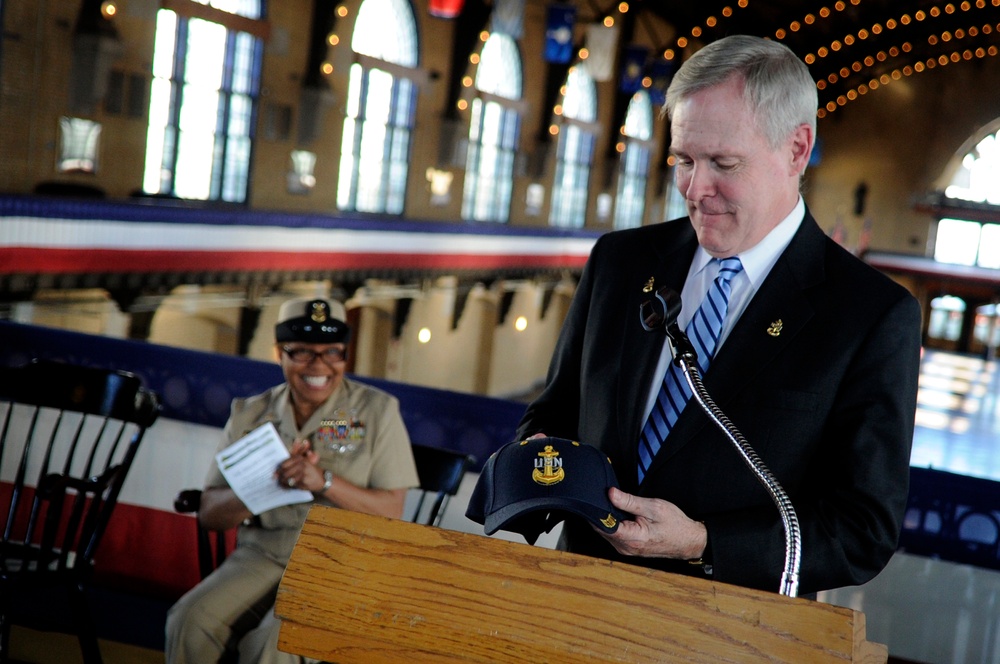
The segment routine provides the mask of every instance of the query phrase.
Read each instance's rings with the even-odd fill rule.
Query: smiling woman
[[[346,378],[346,346],[351,334],[344,305],[337,300],[303,296],[283,303],[275,327],[275,350],[286,382],[251,397],[234,399],[219,447],[220,452],[264,427],[272,427],[287,450],[287,457],[278,464],[272,478],[281,491],[294,490],[299,494],[286,494],[291,504],[253,511],[215,466],[210,469],[197,514],[201,525],[211,530],[226,530],[239,526],[238,546],[220,567],[178,601],[167,616],[166,662],[218,661],[228,643],[238,643],[239,652],[255,661],[285,662],[277,652],[278,625],[267,608],[312,503],[401,519],[407,490],[419,485],[409,439],[395,396]]]
[[[279,311],[276,329],[276,354],[289,388],[289,399],[298,427],[302,427],[333,394],[341,384],[346,370],[346,343],[350,338],[350,329],[346,323],[346,309],[339,301],[310,298],[297,298],[284,303]]]

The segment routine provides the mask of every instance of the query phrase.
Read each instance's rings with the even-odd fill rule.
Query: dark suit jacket
[[[894,552],[907,499],[909,459],[914,420],[920,345],[920,306],[906,290],[827,239],[809,213],[722,346],[703,380],[710,395],[737,427],[791,497],[802,531],[801,593],[863,583],[879,572]],[[518,431],[520,438],[539,432],[597,446],[609,455],[623,490],[637,495],[665,499],[678,505],[689,517],[706,523],[715,580],[778,591],[785,558],[784,530],[776,506],[731,443],[693,401],[686,407],[641,485],[637,485],[637,447],[646,401],[665,334],[645,332],[640,325],[639,306],[652,295],[642,289],[652,277],[656,289],[666,285],[680,293],[698,242],[688,219],[602,235],[592,250],[554,352],[545,389],[528,408]],[[586,524],[570,518],[564,526],[563,541],[569,550],[612,559],[623,558]],[[628,558],[627,562],[685,573],[701,570],[680,560]],[[767,329],[780,320],[780,335],[770,335]]]

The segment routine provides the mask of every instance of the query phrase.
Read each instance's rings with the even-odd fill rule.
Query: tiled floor
[[[77,640],[73,635],[51,632],[41,632],[18,626],[13,626],[11,638],[11,656],[13,664],[29,663],[34,664],[82,664],[83,660]],[[108,640],[100,640],[101,653],[105,664],[164,664],[164,654],[159,651]]]
[[[899,553],[879,576],[864,586],[820,593],[820,600],[866,612],[869,640],[887,644],[892,656],[929,664],[1000,663],[1000,572]],[[1000,481],[1000,374],[997,361],[930,350],[923,357],[911,464]]]
[[[892,657],[929,664],[1000,663],[1000,573],[899,553],[882,574],[865,586],[821,593],[819,600],[864,611],[867,617],[869,641],[888,644]],[[1000,480],[1000,372],[997,361],[928,350],[923,359],[912,458],[913,466],[931,466],[942,470]],[[477,479],[469,473],[446,511],[441,526],[447,528],[481,533],[483,528],[463,517],[466,504]],[[158,661],[159,652],[138,650],[126,652],[107,652],[109,662]],[[56,659],[35,659],[40,655],[24,652],[26,661],[66,661],[59,656],[78,650],[73,639],[48,643],[57,650]],[[539,539],[538,545],[553,547],[559,528]]]
[[[1000,373],[997,361],[937,351],[926,351],[922,364],[911,465],[938,469],[1000,481]]]

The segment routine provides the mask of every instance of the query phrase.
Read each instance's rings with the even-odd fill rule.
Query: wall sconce
[[[290,194],[308,194],[314,188],[316,181],[314,174],[314,169],[316,161],[316,154],[308,151],[300,150],[293,150],[290,155],[291,163],[291,169],[287,175],[287,189]]]

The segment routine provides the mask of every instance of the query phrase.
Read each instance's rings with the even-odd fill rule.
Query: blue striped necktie
[[[730,282],[743,268],[738,256],[717,260],[721,264],[718,275],[713,282],[700,306],[687,326],[686,333],[697,354],[699,370],[704,375],[714,354],[727,312],[731,290]],[[639,443],[638,481],[642,482],[655,456],[665,440],[669,432],[692,395],[681,368],[672,362],[668,368],[653,408],[642,430]]]

